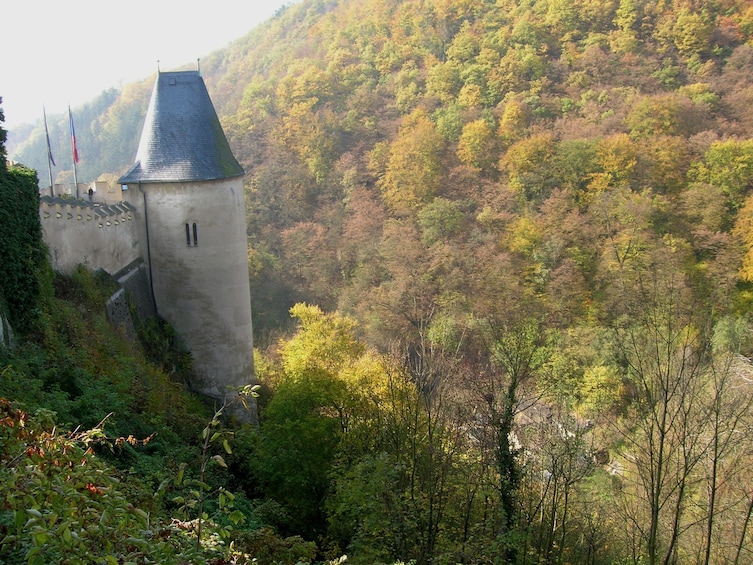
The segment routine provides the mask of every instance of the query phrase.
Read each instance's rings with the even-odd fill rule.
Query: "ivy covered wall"
[[[38,177],[35,171],[19,165],[8,166],[6,162],[5,142],[8,133],[0,126],[0,311],[4,312],[13,328],[18,331],[28,331],[33,324],[37,314],[37,305],[40,293],[39,269],[44,259],[39,211]],[[4,120],[4,116],[0,108],[0,125]]]

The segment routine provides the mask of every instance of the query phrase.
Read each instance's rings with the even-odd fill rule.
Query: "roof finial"
[[[157,69],[159,75],[160,72],[160,61],[158,58],[157,63]]]
[[[200,58],[197,58],[197,70],[199,74],[200,77],[201,75],[200,62]]]

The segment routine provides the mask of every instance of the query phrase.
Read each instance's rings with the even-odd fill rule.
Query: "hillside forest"
[[[100,304],[110,281],[82,269],[69,278],[49,271],[33,226],[17,237],[3,220],[1,305],[16,333],[14,346],[0,352],[0,493],[0,544],[8,563],[44,563],[44,551],[66,563],[162,563],[547,564],[741,564],[753,562],[753,317],[753,6],[744,0],[303,0],[201,62],[201,70],[231,145],[244,168],[258,386],[259,428],[236,425],[183,386],[191,361],[174,332],[160,320],[141,321],[137,345],[108,327]],[[75,108],[82,180],[115,179],[131,164],[154,77]],[[9,155],[22,164],[1,173],[26,191],[46,172],[44,132],[38,124],[8,136]],[[67,116],[49,117],[54,143],[64,143]]]

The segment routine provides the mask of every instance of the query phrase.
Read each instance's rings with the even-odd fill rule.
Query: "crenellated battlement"
[[[76,199],[47,196],[40,196],[40,216],[45,242],[48,247],[53,268],[61,272],[70,272],[80,263],[93,270],[101,269],[114,274],[140,256],[135,208],[128,202],[102,204]]]
[[[80,221],[89,221],[96,220],[99,228],[112,225],[118,225],[122,222],[132,221],[135,208],[129,203],[124,201],[107,205],[67,198],[44,196],[40,196],[40,214],[43,221],[50,218]]]

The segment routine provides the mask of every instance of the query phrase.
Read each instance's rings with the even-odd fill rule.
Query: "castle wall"
[[[130,184],[124,193],[133,207],[142,230],[141,238],[143,259],[151,266],[152,286],[158,311],[180,334],[194,357],[194,379],[191,384],[196,391],[222,400],[228,393],[227,386],[238,387],[249,383],[253,376],[253,350],[245,209],[242,176],[224,180],[187,182]]]
[[[138,234],[133,207],[127,203],[112,204],[108,206],[77,200],[46,196],[40,196],[40,215],[44,240],[48,248],[52,267],[57,271],[64,273],[71,273],[79,263],[92,270],[102,269],[111,274],[118,272],[140,257]]]
[[[0,312],[0,347],[9,348],[13,346],[14,340],[13,331],[4,313]]]
[[[151,298],[151,293],[147,269],[143,260],[139,259],[112,277],[118,282],[118,290],[110,296],[105,305],[108,319],[113,325],[120,327],[128,338],[135,343],[137,339],[136,325],[149,319],[155,315],[154,304]]]

